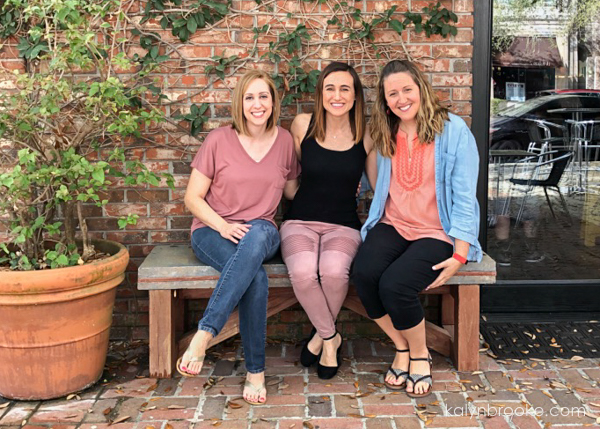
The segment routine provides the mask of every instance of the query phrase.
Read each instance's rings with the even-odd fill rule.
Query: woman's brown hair
[[[362,84],[354,68],[348,64],[340,62],[332,62],[320,73],[316,88],[314,106],[312,125],[307,132],[307,137],[313,137],[321,141],[325,141],[326,127],[326,112],[323,106],[323,88],[325,78],[330,74],[336,72],[347,72],[352,76],[354,85],[355,97],[355,102],[349,113],[350,124],[355,144],[362,140],[364,136],[366,122],[364,114],[364,108],[365,104]]]
[[[259,70],[250,70],[244,74],[236,85],[233,92],[232,103],[232,117],[233,121],[232,126],[237,132],[243,135],[249,135],[249,131],[246,122],[243,111],[243,97],[250,83],[256,79],[262,79],[268,85],[271,95],[273,103],[271,116],[268,118],[266,129],[268,131],[275,127],[279,119],[280,111],[280,101],[275,84],[271,77],[266,72]]]
[[[448,119],[448,109],[440,105],[439,101],[426,77],[416,65],[410,61],[392,60],[381,71],[377,86],[376,100],[372,109],[372,114],[369,124],[371,136],[378,151],[385,157],[391,157],[395,154],[396,142],[395,138],[401,121],[388,107],[385,99],[384,83],[385,79],[394,73],[408,73],[420,89],[420,106],[416,116],[418,140],[422,143],[430,143],[434,141],[436,134],[441,134],[444,128],[444,124]]]

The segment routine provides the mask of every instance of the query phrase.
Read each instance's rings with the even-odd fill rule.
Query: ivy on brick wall
[[[361,61],[381,61],[395,56],[388,47],[377,42],[376,33],[378,29],[392,29],[398,36],[398,40],[402,41],[402,33],[409,28],[417,34],[424,33],[427,38],[437,34],[443,37],[455,36],[458,32],[455,24],[458,20],[457,15],[443,7],[440,2],[422,8],[421,13],[407,12],[397,13],[397,6],[378,12],[365,13],[354,6],[354,2],[329,0],[303,0],[295,12],[275,10],[273,2],[256,1],[256,7],[249,10],[232,10],[230,2],[199,1],[190,4],[183,10],[181,0],[170,3],[171,8],[162,0],[150,0],[145,7],[142,23],[152,19],[159,20],[162,30],[169,29],[182,42],[186,42],[198,32],[202,32],[210,25],[231,15],[253,17],[255,24],[252,29],[254,46],[248,49],[245,56],[224,53],[210,57],[210,63],[205,66],[205,73],[223,80],[249,61],[268,60],[277,66],[277,72],[272,76],[284,94],[282,104],[286,106],[295,102],[305,94],[315,92],[319,71],[305,64],[320,48],[330,53],[334,46],[343,46],[352,62],[356,64],[356,56],[351,52],[361,52]],[[269,24],[255,25],[264,14],[270,14],[274,20],[280,19],[289,22],[298,22],[295,28],[277,32]],[[320,15],[329,15],[329,19],[320,19],[320,26],[313,22],[314,16],[303,3],[318,5],[320,11],[330,11]],[[197,125],[199,121],[195,115],[179,115],[190,123],[190,132],[194,135],[201,130]],[[162,40],[156,37],[151,40],[150,52],[157,52]],[[262,53],[257,46],[264,40],[276,38],[268,42],[268,48]],[[331,43],[330,39],[333,34],[343,35]],[[411,57],[405,48],[404,56]]]
[[[261,0],[236,2],[238,9],[234,8],[231,0],[146,0],[137,12],[129,13],[130,6],[122,8],[118,21],[122,27],[114,30],[123,32],[123,38],[117,41],[130,52],[129,57],[140,65],[143,73],[149,73],[151,66],[185,70],[192,65],[202,67],[209,80],[207,86],[198,89],[198,93],[219,81],[224,81],[249,63],[270,63],[274,70],[273,77],[283,95],[283,106],[290,105],[315,91],[319,70],[311,62],[314,58],[348,61],[356,66],[370,66],[374,70],[389,59],[401,57],[413,59],[403,39],[406,30],[425,37],[439,36],[446,38],[457,35],[457,15],[437,2],[422,8],[420,12],[400,11],[396,5],[384,10],[365,11],[356,7],[354,1],[322,0],[302,0],[280,3],[273,0]],[[0,16],[0,34],[3,38],[13,35],[19,36],[18,50],[21,56],[30,61],[42,57],[50,48],[44,34],[44,23],[40,21],[35,28],[25,28],[20,24],[18,2],[14,1],[3,7]],[[228,33],[232,44],[240,47],[220,50],[216,54],[193,60],[182,49],[193,44],[194,38],[213,31],[216,25],[225,22],[229,29]],[[169,120],[185,122],[190,135],[198,135],[211,112],[207,103],[196,104],[180,99],[168,99],[164,105],[174,105]],[[146,101],[166,99],[158,83],[149,82],[149,96]],[[252,31],[252,39],[236,40],[240,31],[247,29]],[[116,17],[112,16],[100,25],[114,25]],[[180,42],[176,44],[164,32],[168,32]]]

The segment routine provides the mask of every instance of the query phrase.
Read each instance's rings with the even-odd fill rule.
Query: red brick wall
[[[148,130],[148,136],[157,143],[136,142],[127,156],[141,158],[153,171],[173,173],[176,189],[166,187],[127,189],[117,187],[109,193],[110,203],[103,209],[88,207],[88,224],[95,236],[121,242],[128,246],[131,256],[126,283],[119,288],[115,310],[112,337],[116,339],[143,339],[148,337],[148,295],[136,289],[137,268],[154,246],[169,243],[188,243],[191,218],[182,201],[189,172],[189,164],[206,133],[194,138],[175,126],[168,125],[156,130]],[[297,22],[288,18],[275,23],[264,8],[260,14],[235,13],[209,30],[196,33],[188,43],[182,44],[167,31],[162,31],[156,22],[147,22],[146,28],[159,33],[174,46],[182,57],[171,53],[171,60],[164,63],[156,75],[162,83],[166,94],[173,103],[166,106],[166,113],[188,112],[191,104],[210,103],[210,118],[204,129],[208,131],[229,121],[231,92],[244,67],[235,75],[210,83],[215,78],[204,75],[204,65],[211,64],[210,57],[221,54],[247,56],[254,42],[252,28],[255,21],[261,26],[266,22],[272,22],[271,34],[258,39],[257,47],[261,53],[285,25],[295,27]],[[445,0],[441,3],[458,15],[458,34],[448,39],[436,36],[429,39],[410,30],[403,32],[402,41],[394,31],[379,28],[375,31],[376,43],[386,46],[392,58],[404,58],[407,51],[422,66],[441,99],[449,104],[454,112],[465,117],[468,122],[471,111],[473,16],[473,0]],[[317,52],[305,63],[308,67],[321,69],[332,59],[349,60],[355,64],[365,86],[367,100],[373,102],[377,69],[385,60],[370,60],[364,52],[348,52],[343,44],[323,44],[321,49],[309,48]],[[308,328],[298,323],[308,320],[298,306],[269,320],[269,335],[299,335]],[[389,1],[365,0],[354,5],[365,13],[381,12],[396,4],[399,12],[410,10],[417,13],[431,1],[401,0]],[[339,318],[346,334],[365,334],[378,332],[371,322],[365,321],[344,310]],[[17,57],[15,40],[3,45],[0,51],[0,67],[24,70],[23,61]],[[295,114],[311,109],[311,96],[307,95],[299,103],[283,108],[281,124],[288,128]],[[133,212],[140,216],[138,223],[124,231],[118,230],[116,220],[110,217]],[[276,2],[279,10],[309,10],[317,4],[283,0]],[[188,325],[192,326],[200,313],[203,302],[190,303]],[[255,2],[234,0],[232,10],[248,10],[257,6]],[[250,60],[245,66],[275,70],[273,65],[264,61],[256,63]],[[437,319],[436,300],[428,303],[428,318]],[[328,17],[314,15],[312,25],[325,22]],[[342,34],[329,30],[329,39],[334,41]],[[142,14],[131,8],[131,19],[138,19]],[[129,54],[138,49],[143,56],[146,51],[132,45]],[[319,5],[316,10],[327,13],[326,5]]]

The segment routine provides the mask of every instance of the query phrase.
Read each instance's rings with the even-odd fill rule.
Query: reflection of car
[[[585,120],[600,119],[600,90],[597,94],[592,90],[586,90],[586,92],[549,94],[530,99],[524,102],[501,111],[495,116],[491,118],[490,127],[490,146],[492,150],[505,149],[527,149],[532,139],[528,131],[531,124],[531,119],[540,119],[560,125],[565,125],[565,119]]]
[[[536,96],[552,95],[561,94],[574,94],[585,95],[600,96],[600,90],[588,89],[549,89],[547,90],[540,91],[536,93]]]

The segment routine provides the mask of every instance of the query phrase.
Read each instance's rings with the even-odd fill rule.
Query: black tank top
[[[357,212],[356,192],[365,164],[366,154],[362,140],[347,150],[343,151],[330,150],[320,146],[314,137],[304,138],[301,147],[301,183],[289,210],[283,220],[317,221],[336,224],[358,229],[362,228]]]

